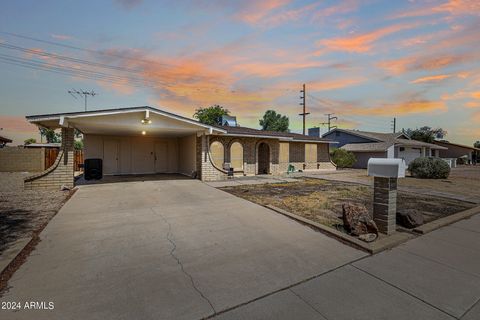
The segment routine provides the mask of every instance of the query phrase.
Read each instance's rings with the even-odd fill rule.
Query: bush
[[[423,158],[418,158],[410,162],[408,169],[412,176],[419,178],[430,179],[444,179],[448,178],[450,172],[450,168],[448,164],[443,160],[435,158],[431,158],[421,157]]]
[[[332,161],[336,164],[338,168],[351,168],[356,161],[356,156],[351,152],[347,151],[343,149],[334,149],[332,153]]]

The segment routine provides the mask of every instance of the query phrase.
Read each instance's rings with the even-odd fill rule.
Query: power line
[[[90,96],[94,97],[94,96],[98,94],[92,90],[90,91],[91,92],[80,89],[80,90],[73,89],[71,90],[66,91],[71,95],[76,99],[77,99],[75,95],[84,96],[85,110],[86,112],[87,110],[87,97]]]

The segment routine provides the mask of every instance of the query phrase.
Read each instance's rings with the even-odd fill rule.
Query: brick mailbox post
[[[380,232],[387,234],[392,234],[396,229],[397,195],[397,179],[405,177],[405,163],[403,159],[395,159],[371,158],[368,162],[368,175],[374,177],[373,217],[374,220]]]

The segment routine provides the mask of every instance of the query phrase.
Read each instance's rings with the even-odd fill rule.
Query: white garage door
[[[400,147],[399,150],[398,157],[404,159],[407,165],[416,158],[421,157],[421,149],[413,148],[406,148]]]

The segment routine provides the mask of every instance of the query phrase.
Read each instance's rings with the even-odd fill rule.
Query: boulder
[[[356,236],[364,234],[371,233],[378,234],[378,229],[376,225],[365,206],[361,205],[356,205],[349,203],[342,205],[342,217],[344,228],[351,234]]]
[[[424,224],[424,219],[423,214],[419,211],[415,209],[404,209],[406,210],[401,210],[397,212],[396,216],[396,220],[398,224],[404,227],[409,229],[414,228],[420,226]]]
[[[372,242],[377,239],[378,235],[374,233],[369,233],[365,234],[359,235],[359,240],[361,240],[365,242]]]

